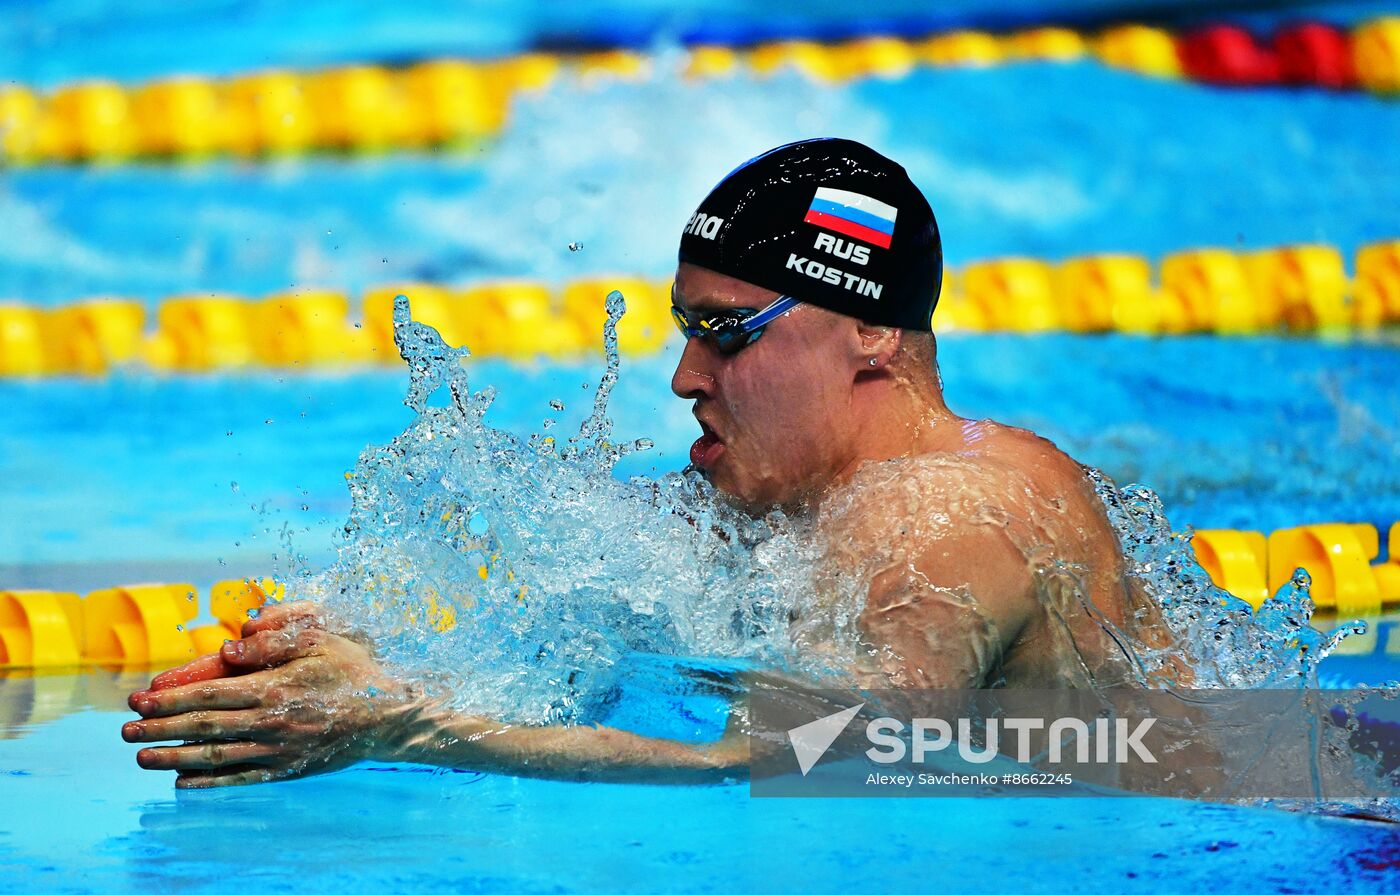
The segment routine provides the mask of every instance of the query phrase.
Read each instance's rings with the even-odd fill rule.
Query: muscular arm
[[[440,705],[420,703],[408,710],[373,756],[381,760],[400,761],[551,779],[654,783],[708,783],[748,777],[748,738],[731,730],[715,743],[693,744],[645,736],[603,726],[540,726],[512,725],[455,712]]]
[[[910,507],[911,526],[876,525],[876,544],[902,544],[903,557],[875,577],[863,621],[870,642],[883,650],[884,672],[896,687],[976,687],[996,682],[1003,657],[1009,684],[1052,686],[1104,684],[1141,678],[1136,650],[1160,649],[1169,643],[1156,606],[1133,588],[1124,573],[1121,545],[1083,468],[1047,441],[1023,431],[991,425],[976,452],[911,464],[914,488],[896,481],[878,492],[881,501],[864,514],[888,517],[888,505]]]
[[[1036,611],[1035,583],[1024,534],[1035,492],[984,458],[944,453],[866,467],[824,507],[822,525],[831,547],[831,565],[854,577],[857,588],[868,582],[858,625],[875,662],[866,686],[892,688],[971,688],[984,685]]]
[[[861,622],[862,633],[877,652],[876,657],[887,686],[925,688],[973,688],[983,686],[1034,612],[1033,582],[1025,559],[1002,530],[990,525],[963,524],[931,540],[906,563],[885,569],[873,580]]]

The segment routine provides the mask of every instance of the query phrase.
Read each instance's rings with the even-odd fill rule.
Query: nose
[[[715,394],[716,383],[710,367],[710,352],[701,338],[688,338],[671,381],[671,387],[674,394],[684,399],[713,398]]]

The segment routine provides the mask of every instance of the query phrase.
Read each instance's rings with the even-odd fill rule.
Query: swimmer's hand
[[[243,640],[227,642],[219,652],[157,676],[150,689],[134,692],[128,702],[143,718],[123,726],[123,737],[131,742],[186,741],[183,745],[142,749],[136,757],[141,767],[179,771],[178,788],[200,788],[261,782],[335,770],[369,759],[561,779],[683,783],[715,782],[748,776],[749,738],[733,724],[716,743],[692,744],[647,737],[607,727],[516,725],[464,714],[425,698],[384,674],[363,642],[326,631],[312,603],[291,603],[274,606],[243,626]]]
[[[235,640],[228,640],[218,652],[199,657],[185,664],[156,675],[147,689],[133,692],[128,702],[134,712],[136,700],[154,691],[246,673],[266,666],[251,664],[251,656],[245,658],[234,646]],[[315,604],[308,601],[295,601],[271,605],[242,626],[241,637],[247,638],[261,632],[293,625],[303,627],[325,627]]]
[[[143,718],[123,725],[122,735],[128,742],[149,743],[178,740],[184,744],[146,748],[137,753],[138,764],[147,769],[177,770],[177,788],[200,788],[268,781],[340,769],[381,753],[381,733],[397,729],[397,719],[411,703],[408,687],[384,673],[364,644],[325,630],[309,616],[268,619],[219,652],[157,677],[151,689],[131,694],[130,704]]]

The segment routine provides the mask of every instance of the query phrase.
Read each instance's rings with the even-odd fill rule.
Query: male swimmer
[[[702,433],[691,449],[691,462],[729,499],[756,512],[775,506],[811,516],[829,566],[815,577],[857,576],[866,595],[859,623],[868,657],[856,671],[863,685],[899,688],[1009,686],[1044,687],[1113,685],[1141,678],[1129,643],[1162,645],[1157,609],[1126,578],[1120,545],[1084,468],[1039,436],[994,422],[959,418],[945,406],[930,321],[942,284],[942,243],[931,207],[901,166],[857,142],[824,138],[781,146],[733,170],[703,201],[682,234],[671,311],[687,340],[670,386],[691,402]],[[516,726],[453,712],[384,674],[365,645],[326,629],[309,603],[268,607],[219,652],[158,676],[129,703],[143,717],[122,727],[130,742],[185,741],[138,752],[141,767],[178,771],[180,788],[239,784],[321,772],[372,759],[571,779],[702,780],[743,775],[748,765],[748,737],[731,735],[703,747],[592,726]]]

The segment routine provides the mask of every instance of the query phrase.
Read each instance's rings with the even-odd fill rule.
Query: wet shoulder
[[[846,484],[831,495],[822,510],[823,522],[832,530],[861,543],[920,543],[975,526],[991,526],[1004,530],[1024,549],[1061,540],[1061,528],[1080,529],[1096,515],[1097,501],[1083,467],[1048,440],[1030,431],[986,420],[963,422],[961,436],[945,449],[910,457],[864,464]]]
[[[1048,507],[1070,512],[1078,518],[1087,514],[1096,517],[1102,513],[1102,506],[1096,494],[1088,469],[1050,440],[1032,431],[987,420],[969,421],[964,425],[963,446],[956,452],[994,476],[1000,476],[1029,508]]]
[[[1049,439],[1029,430],[989,420],[968,420],[963,426],[963,446],[957,453],[992,468],[1013,472],[1037,473],[1044,478],[1084,479],[1084,468]]]
[[[847,481],[827,495],[820,512],[820,524],[832,538],[848,539],[852,551],[879,547],[883,550],[898,549],[898,545],[928,543],[980,521],[999,521],[1010,512],[1020,485],[1007,477],[1005,464],[992,461],[984,445],[974,450],[939,451],[864,464]]]
[[[1121,547],[1087,468],[1049,440],[1031,431],[988,421],[977,422],[977,436],[968,440],[969,452],[978,464],[1007,483],[1007,505],[1021,524],[1007,527],[1028,558],[1043,561],[1056,560],[1116,573],[1121,570]]]

